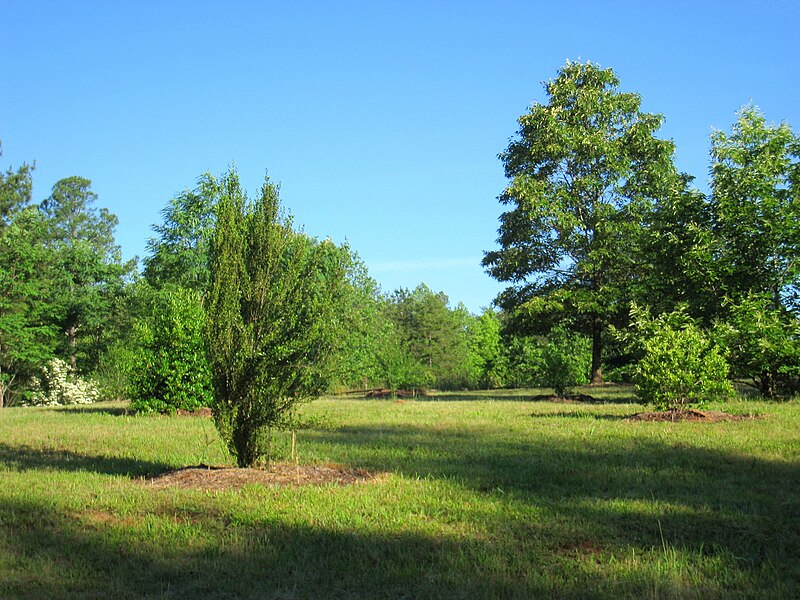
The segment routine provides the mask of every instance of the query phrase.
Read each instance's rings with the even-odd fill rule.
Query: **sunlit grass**
[[[137,478],[195,464],[230,464],[210,420],[198,418],[136,417],[126,415],[122,404],[72,408],[21,408],[0,410],[0,597],[328,597],[489,598],[576,597],[637,598],[798,597],[800,577],[800,404],[742,401],[710,408],[763,416],[759,419],[717,423],[659,423],[626,421],[626,417],[641,411],[628,387],[584,389],[603,402],[588,404],[530,401],[547,390],[453,393],[406,401],[326,398],[302,407],[307,427],[298,432],[300,462],[335,463],[385,473],[374,482],[346,487],[275,488],[252,485],[239,491],[153,490],[137,484]],[[289,458],[289,435],[280,435],[275,445],[276,459]]]

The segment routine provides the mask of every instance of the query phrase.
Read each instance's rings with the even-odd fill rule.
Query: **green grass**
[[[604,398],[603,404],[555,404],[528,400],[541,390],[447,394],[415,401],[321,399],[302,409],[310,427],[297,433],[301,463],[335,463],[387,473],[375,482],[346,487],[320,486],[282,489],[251,485],[240,491],[151,490],[136,484],[135,479],[188,465],[229,463],[211,422],[200,418],[126,417],[120,404],[67,408],[15,408],[0,410],[0,598],[227,598],[797,598],[800,589],[800,403],[736,402],[723,407],[731,413],[761,413],[762,419],[719,423],[658,423],[625,421],[624,417],[640,411],[627,387],[588,392]],[[278,438],[276,454],[289,455],[288,434]]]

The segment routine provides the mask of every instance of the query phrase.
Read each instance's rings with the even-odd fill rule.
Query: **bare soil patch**
[[[141,480],[142,485],[154,489],[176,488],[181,489],[197,489],[209,491],[222,491],[241,488],[247,485],[254,484],[283,487],[328,484],[349,485],[377,480],[379,476],[364,470],[344,467],[336,465],[297,465],[286,463],[274,463],[269,469],[224,467],[201,465],[179,469],[150,478]]]
[[[203,407],[196,410],[192,411],[181,409],[176,410],[176,415],[182,417],[202,417],[211,418],[213,415],[211,408]]]
[[[757,415],[735,415],[719,411],[706,411],[694,409],[686,410],[674,410],[655,412],[638,413],[630,417],[626,420],[638,421],[669,422],[687,421],[704,422],[717,422],[736,421],[753,420],[761,417]]]

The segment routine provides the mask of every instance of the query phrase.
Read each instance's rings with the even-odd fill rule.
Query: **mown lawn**
[[[738,414],[758,413],[764,418],[722,423],[628,422],[625,417],[641,410],[626,388],[609,388],[601,404],[561,404],[529,401],[538,391],[450,394],[415,401],[323,399],[303,407],[307,428],[297,433],[301,463],[333,463],[385,473],[372,482],[343,487],[331,485],[285,488],[252,485],[238,491],[154,490],[138,484],[137,479],[188,465],[229,463],[210,420],[199,418],[125,416],[122,404],[67,408],[15,408],[0,410],[0,598],[538,598],[800,598],[800,403],[736,402],[723,408]],[[288,434],[277,439],[278,457],[289,455]]]

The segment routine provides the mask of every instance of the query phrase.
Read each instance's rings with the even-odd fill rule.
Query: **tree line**
[[[497,249],[487,252],[483,261],[490,275],[510,285],[497,299],[511,332],[546,333],[562,327],[591,339],[591,382],[603,382],[603,369],[613,368],[615,377],[641,375],[641,360],[653,336],[662,339],[683,331],[683,344],[660,350],[658,379],[667,379],[670,372],[717,348],[726,361],[717,372],[751,381],[768,397],[796,393],[800,371],[800,329],[798,325],[798,278],[800,274],[800,140],[787,124],[771,125],[754,105],[743,106],[729,134],[718,130],[711,135],[709,195],[692,186],[693,177],[675,168],[675,144],[656,135],[664,120],[661,115],[642,112],[640,95],[622,91],[615,72],[590,63],[567,63],[545,87],[548,102],[535,104],[519,120],[519,132],[501,156],[509,183],[498,199],[509,209],[501,214]],[[681,373],[700,387],[710,373]],[[698,334],[692,356],[677,354]]]

